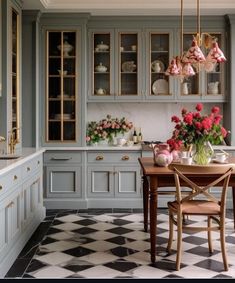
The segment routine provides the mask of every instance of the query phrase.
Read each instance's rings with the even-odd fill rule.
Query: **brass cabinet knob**
[[[3,188],[1,184],[0,186],[0,190],[4,189]]]
[[[96,157],[96,160],[103,160],[105,158],[103,156],[99,155]]]
[[[30,167],[27,167],[27,171],[30,171],[31,170]]]
[[[129,160],[130,159],[129,156],[125,155],[122,157],[122,160]]]
[[[40,164],[40,161],[38,160],[37,164]]]
[[[14,175],[14,178],[12,179],[17,180],[18,176],[17,178],[17,175]]]

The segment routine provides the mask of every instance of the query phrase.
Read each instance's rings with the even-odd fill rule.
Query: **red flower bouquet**
[[[172,116],[171,121],[175,123],[175,128],[172,136],[167,142],[170,146],[172,150],[174,149],[178,150],[184,145],[186,149],[191,145],[195,145],[197,152],[201,147],[201,151],[207,141],[214,145],[218,145],[223,143],[225,138],[228,133],[226,129],[220,124],[222,119],[222,115],[220,115],[220,110],[217,106],[212,107],[210,115],[202,115],[203,106],[200,102],[196,106],[196,112],[190,112],[183,108],[181,112],[182,118],[177,117],[179,116]],[[203,162],[197,162],[201,164]]]

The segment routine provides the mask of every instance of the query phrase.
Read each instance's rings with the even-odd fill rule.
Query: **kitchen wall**
[[[157,140],[166,141],[171,135],[174,125],[171,121],[172,114],[173,115],[181,116],[181,109],[184,107],[190,111],[194,111],[197,103],[191,103],[193,102],[189,103],[89,103],[87,111],[87,121],[97,121],[103,118],[105,118],[108,113],[114,117],[121,117],[125,116],[128,120],[133,122],[134,126],[141,127],[142,134],[144,140]],[[208,114],[213,106],[218,106],[222,109],[222,104],[209,103],[205,103],[203,113]]]

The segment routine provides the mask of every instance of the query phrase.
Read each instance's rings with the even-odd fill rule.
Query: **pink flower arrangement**
[[[111,115],[107,115],[105,119],[100,120],[99,122],[93,121],[89,122],[87,128],[87,133],[86,140],[88,144],[98,142],[102,140],[105,140],[112,141],[113,137],[120,133],[124,134],[133,128],[133,123],[128,121],[125,117],[120,118],[122,119],[116,118],[112,118]]]
[[[183,144],[186,148],[193,144],[198,144],[203,143],[209,141],[210,143],[215,145],[222,144],[224,140],[228,133],[228,131],[220,124],[222,119],[222,115],[220,115],[220,108],[215,106],[211,108],[211,113],[208,115],[202,115],[201,111],[203,110],[203,104],[199,103],[195,106],[196,112],[189,112],[187,109],[183,108],[181,112],[182,118],[180,118],[177,116],[172,116],[171,121],[175,123],[175,126],[172,137],[167,141],[171,148],[172,149],[179,150]]]

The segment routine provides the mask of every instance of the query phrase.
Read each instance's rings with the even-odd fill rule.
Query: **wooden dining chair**
[[[203,166],[195,165],[172,164],[168,167],[173,170],[174,174],[176,190],[176,201],[168,202],[169,216],[169,237],[167,250],[170,254],[173,238],[173,231],[174,223],[177,227],[177,245],[176,266],[176,270],[179,270],[181,261],[182,232],[191,230],[196,232],[201,231],[207,231],[209,251],[211,254],[213,250],[212,244],[211,231],[220,231],[220,239],[224,268],[227,272],[228,266],[225,245],[225,224],[226,202],[226,194],[231,174],[234,168],[233,164],[212,164]],[[189,215],[203,215],[207,217],[207,226],[193,227],[187,224],[183,221],[183,217]],[[215,198],[208,190],[216,186],[222,187],[220,197],[219,199]],[[184,186],[193,188],[193,192],[186,196],[182,196],[182,187]],[[203,187],[197,185],[197,181],[200,177],[200,182],[205,179],[205,184]],[[216,225],[212,225],[212,220],[214,220]]]

